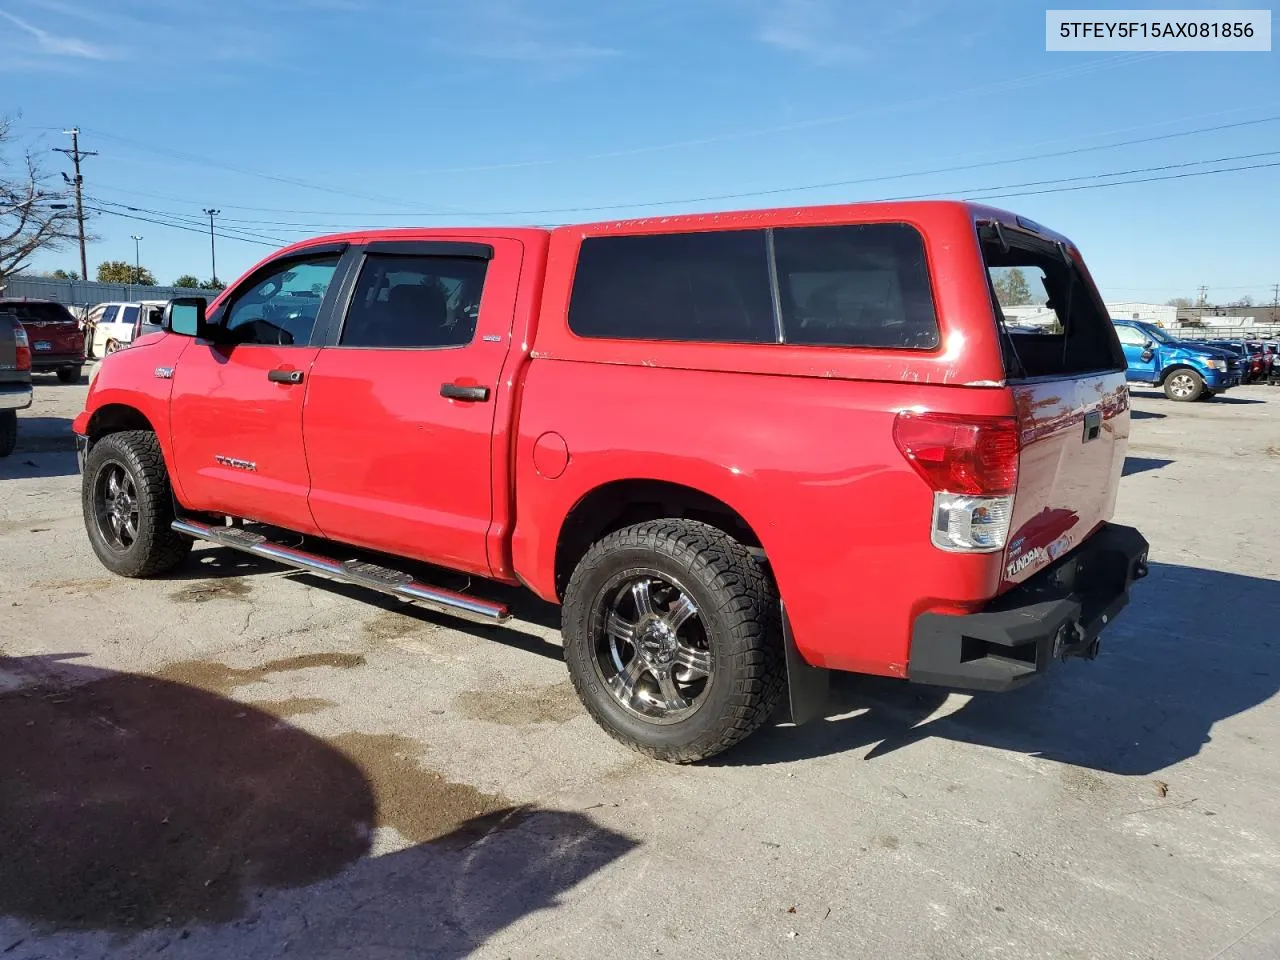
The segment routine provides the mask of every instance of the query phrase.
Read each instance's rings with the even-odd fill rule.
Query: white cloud
[[[97,60],[113,59],[112,54],[104,48],[72,36],[54,34],[1,9],[0,16],[35,38],[40,52],[52,55]]]

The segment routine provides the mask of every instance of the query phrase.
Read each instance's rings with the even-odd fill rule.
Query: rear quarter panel
[[[812,663],[839,669],[894,675],[905,673],[910,624],[925,609],[966,610],[996,593],[1000,578],[999,555],[961,556],[933,549],[928,538],[933,493],[902,457],[891,436],[894,416],[907,407],[990,414],[1011,413],[1006,390],[760,375],[729,374],[535,359],[527,369],[516,459],[519,511],[513,545],[516,568],[540,596],[555,598],[554,565],[559,528],[575,504],[596,487],[621,478],[652,479],[681,484],[712,495],[736,510],[756,532],[773,568],[801,653]],[[563,435],[571,457],[566,471],[555,480],[541,476],[534,465],[533,443],[548,431]]]

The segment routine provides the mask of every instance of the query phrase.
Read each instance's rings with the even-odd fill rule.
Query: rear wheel
[[[82,368],[78,366],[72,367],[62,367],[57,370],[57,377],[60,382],[66,384],[78,383],[81,377]]]
[[[1203,378],[1194,370],[1186,369],[1177,369],[1168,375],[1164,382],[1164,392],[1169,399],[1182,402],[1196,401],[1203,394],[1205,387]]]
[[[13,410],[0,411],[0,457],[6,457],[12,453],[16,446],[17,440],[17,412]]]
[[[713,526],[685,520],[657,520],[619,530],[593,545],[574,571],[564,595],[563,620],[566,659],[576,691],[589,712],[611,736],[635,750],[661,760],[686,763],[708,758],[739,742],[767,722],[786,686],[779,598],[763,567],[741,544]]]
[[[121,344],[115,340],[109,340],[106,346],[104,355],[109,355],[117,351],[121,348]]]
[[[82,482],[82,504],[86,529],[92,546],[103,565],[113,572],[126,577],[149,577],[169,571],[184,560],[192,546],[192,541],[173,532],[170,526],[174,518],[173,502],[167,470],[155,435],[149,431],[124,431],[106,436],[92,446],[86,459]]]

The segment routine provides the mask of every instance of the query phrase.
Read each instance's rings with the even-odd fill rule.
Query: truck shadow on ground
[[[358,602],[370,609],[393,612],[413,619],[558,660],[564,659],[561,645],[509,627],[470,622],[380,593],[367,587],[336,581],[294,569],[230,548],[199,544],[188,561],[166,576],[167,580],[208,580],[259,575],[287,576],[309,589],[320,589]],[[556,631],[560,629],[560,607],[541,600],[529,591],[398,558],[390,558],[345,547],[334,549],[329,545],[331,554],[341,557],[362,557],[403,570],[423,582],[465,592],[474,585],[476,594],[507,605],[515,619]],[[324,553],[326,544],[308,539],[304,547]],[[296,535],[290,543],[300,543]]]
[[[1170,459],[1133,456],[1127,456],[1124,463],[1122,476],[1129,476],[1150,471],[1159,470],[1176,462]]]
[[[419,767],[414,745],[398,745],[403,782],[387,784],[386,763],[369,763],[348,735],[327,742],[253,706],[176,682],[79,666],[73,656],[0,658],[0,949],[7,959],[56,954],[94,955],[127,945],[129,955],[151,954],[183,939],[182,956],[263,956],[289,940],[302,957],[351,952],[374,942],[399,955],[450,958],[466,956],[489,937],[529,913],[555,907],[561,895],[637,845],[579,813],[515,806]],[[368,857],[375,826],[389,826],[415,845],[380,857]],[[410,810],[404,823],[387,817],[397,810]]]
[[[1266,400],[1241,397],[1222,394],[1218,394],[1207,400],[1201,400],[1202,403],[1231,405],[1232,404],[1240,405],[1259,404],[1266,403]],[[1136,389],[1130,384],[1131,396],[1155,400],[1164,400],[1175,408],[1182,405],[1175,401],[1169,401],[1161,389]]]
[[[10,455],[0,460],[0,479],[42,478],[74,475],[78,472],[73,435],[71,431],[71,419],[60,417],[26,416],[19,412],[17,445]]]
[[[761,732],[722,758],[724,764],[743,765],[793,761],[873,746],[868,761],[931,737],[1026,753],[1092,769],[1127,775],[1151,774],[1197,754],[1210,739],[1215,724],[1271,699],[1280,689],[1280,582],[1191,567],[1152,563],[1150,577],[1134,587],[1132,602],[1104,637],[1102,652],[1097,662],[1072,661],[1053,665],[1046,676],[1019,690],[1003,694],[978,694],[954,712],[930,720],[947,698],[947,692],[894,680],[835,674],[826,720],[798,728],[781,726]]]

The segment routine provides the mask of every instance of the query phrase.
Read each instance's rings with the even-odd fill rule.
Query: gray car
[[[0,457],[8,456],[14,450],[17,440],[17,411],[30,406],[32,402],[30,343],[25,329],[14,312],[1,312],[0,317]]]

